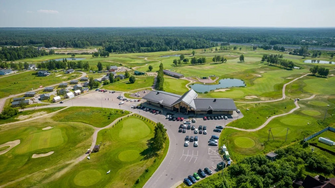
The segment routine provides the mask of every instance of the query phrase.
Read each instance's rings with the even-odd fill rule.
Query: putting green
[[[248,137],[236,137],[234,141],[235,145],[241,148],[250,148],[255,146],[255,141],[252,139]]]
[[[325,102],[321,101],[310,101],[309,104],[316,106],[324,106],[324,107],[329,105]]]
[[[318,116],[322,114],[318,111],[316,110],[315,110],[302,110],[301,112],[304,114],[311,116]]]
[[[75,176],[74,180],[73,180],[76,185],[81,186],[85,186],[85,187],[94,185],[95,184],[100,181],[101,177],[101,173],[97,170],[85,170],[80,172]]]
[[[142,121],[142,120],[135,117],[129,117],[122,122],[122,126],[123,126],[120,132],[119,131],[119,136],[121,139],[125,139],[129,142],[138,140],[144,138],[150,134],[150,130],[146,123]]]
[[[288,116],[281,119],[280,122],[281,122],[287,125],[298,126],[305,126],[309,124],[307,123],[311,121],[307,119],[300,116],[294,115],[290,115],[292,116]]]
[[[274,136],[285,136],[287,132],[287,128],[285,127],[274,127],[276,128],[271,128],[271,130]],[[289,128],[288,135],[291,131]]]
[[[128,150],[121,152],[118,156],[118,157],[121,161],[128,162],[136,160],[139,156],[140,156],[139,151],[135,150]]]
[[[63,132],[59,129],[56,128],[45,131],[42,130],[42,131],[32,134],[25,139],[23,141],[21,145],[16,149],[16,153],[21,154],[41,149],[55,147],[61,145],[64,141],[62,133]]]

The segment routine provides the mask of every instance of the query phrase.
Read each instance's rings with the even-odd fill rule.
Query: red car
[[[180,121],[183,121],[185,119],[182,117],[181,116]]]
[[[203,120],[207,120],[207,117],[205,116],[204,115]]]
[[[177,117],[177,121],[180,121],[180,117]]]

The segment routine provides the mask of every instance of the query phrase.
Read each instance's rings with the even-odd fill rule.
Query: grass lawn
[[[331,140],[334,141],[335,141],[335,133],[331,131],[327,131],[319,135],[312,139],[313,140],[308,141],[309,143],[313,143],[317,144],[317,146],[331,151],[335,152],[335,146],[331,146],[321,142],[318,140],[320,136],[321,137],[326,138]]]
[[[45,77],[37,77],[36,75],[32,75],[34,71],[30,71],[23,73],[6,77],[0,79],[0,98],[15,94],[26,92],[31,90],[32,89],[37,89],[41,86],[45,87],[46,86],[59,83],[64,81],[68,81],[79,76],[81,74],[79,73],[69,74],[57,73],[53,73],[49,76]]]
[[[135,76],[136,80],[135,83],[131,84],[129,83],[129,79],[126,79],[122,80],[103,86],[103,89],[121,91],[129,91],[138,89],[143,88],[150,87],[152,86],[154,81],[154,77],[140,76]]]
[[[27,119],[49,113],[54,112],[63,108],[65,107],[51,107],[53,108],[48,108],[33,110],[22,111],[17,115],[8,119],[2,120],[1,118],[0,123],[1,124],[3,124],[18,121],[22,120]]]
[[[334,84],[335,86],[335,77],[323,78],[314,77],[310,76],[309,79],[304,80],[305,84],[306,82],[306,87],[303,89],[306,91],[315,94],[334,95],[335,93]]]
[[[44,169],[50,168],[55,166],[62,165],[66,162],[76,158],[85,152],[91,143],[91,136],[93,133],[93,129],[84,124],[80,123],[55,122],[48,118],[43,118],[32,121],[15,124],[1,127],[0,136],[0,144],[16,140],[21,140],[20,144],[13,148],[5,154],[0,155],[0,186],[8,182]],[[44,171],[35,179],[28,178],[31,182],[28,184],[21,184],[17,187],[25,187],[36,186],[37,182],[34,181],[42,178],[46,178],[46,174],[56,172],[52,170]],[[37,154],[50,152],[51,151],[55,151],[51,156],[33,159],[31,158],[33,154]],[[49,126],[53,128],[46,131],[42,129]]]
[[[129,114],[129,112],[127,111],[112,109],[88,107],[71,107],[69,108],[64,110],[56,114],[51,118],[54,120],[60,122],[79,122],[89,124],[96,127],[104,127],[108,125],[114,121],[116,119],[122,116]]]
[[[164,76],[164,83],[163,88],[164,86],[164,91],[173,93],[181,95],[188,91],[187,87],[186,89],[186,84],[190,82],[189,81],[181,79],[177,79],[169,76]]]
[[[46,185],[49,187],[62,187],[63,184],[72,187],[80,186],[103,187],[133,187],[137,179],[141,176],[139,182],[141,188],[150,176],[142,176],[146,173],[153,173],[166,153],[166,151],[161,151],[158,153],[158,157],[151,155],[150,149],[148,149],[147,143],[154,135],[154,123],[140,116],[134,116],[136,115],[125,118],[112,127],[108,129],[100,131],[98,135],[97,143],[101,143],[100,151],[97,153],[91,154],[91,160],[84,160],[70,171],[57,180]],[[110,175],[105,173],[110,170],[111,171]],[[167,144],[164,148],[168,148]],[[151,169],[154,165],[155,169]]]

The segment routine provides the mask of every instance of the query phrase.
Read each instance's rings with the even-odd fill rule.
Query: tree
[[[153,67],[152,65],[148,65],[150,66],[148,67],[150,72],[152,71]]]
[[[236,50],[237,48],[238,47],[234,46],[233,50]]]
[[[194,57],[195,55],[195,51],[193,49],[192,54]]]
[[[83,68],[83,64],[82,61],[78,61],[77,66],[77,68],[82,69]]]
[[[173,63],[176,67],[178,63],[178,62],[175,58],[173,61]]]
[[[181,53],[180,58],[181,61],[184,60],[185,56],[182,54]]]
[[[315,66],[311,68],[310,67],[310,72],[314,75],[318,72],[318,68],[319,68],[317,64],[316,66]]]
[[[130,76],[130,74],[127,69],[125,73],[125,78],[129,78]]]
[[[90,67],[88,62],[86,62],[85,64],[84,62],[83,68],[87,71],[88,71]]]
[[[109,75],[109,79],[110,83],[114,83],[114,74],[110,73]]]
[[[93,88],[95,84],[95,82],[92,76],[91,78],[90,76],[89,80],[89,84],[88,84],[91,90],[92,88],[93,90]]]
[[[55,54],[55,52],[52,48],[49,52],[49,55],[51,55]]]
[[[108,85],[109,83],[109,81],[108,80],[104,80],[103,85]]]
[[[129,81],[131,84],[135,83],[136,80],[135,75],[134,77],[133,75],[129,77]]]
[[[0,119],[7,119],[16,115],[19,113],[19,110],[15,108],[9,107],[5,107],[2,112],[1,114],[0,112]]]
[[[23,66],[23,65],[20,61],[18,64],[19,70],[22,70]]]
[[[190,60],[186,58],[184,59],[183,60],[184,63],[188,63],[189,61]]]
[[[28,70],[29,66],[30,65],[26,62],[24,62],[24,69]]]
[[[92,57],[99,57],[99,52],[94,52],[92,55]]]
[[[97,67],[100,72],[103,68],[103,66],[101,62],[98,62]]]
[[[153,149],[156,151],[158,151],[162,149],[164,144],[166,140],[166,130],[163,125],[164,124],[162,124],[158,122],[156,126],[155,127],[154,132],[153,145]]]
[[[330,56],[332,60],[334,56],[334,53],[333,52]]]
[[[240,59],[240,62],[244,62],[244,55],[242,54],[239,59]]]
[[[106,65],[106,69],[108,72],[109,68],[109,65]]]
[[[74,53],[70,56],[73,58],[75,58],[75,54]]]

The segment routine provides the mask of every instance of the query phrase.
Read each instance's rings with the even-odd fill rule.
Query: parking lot
[[[219,125],[224,127],[226,124],[239,118],[243,117],[243,115],[235,113],[225,121],[225,119],[215,120],[203,120],[203,116],[195,116],[196,122],[191,124],[198,128],[200,125],[207,126],[207,135],[199,134],[194,134],[194,131],[188,130],[184,133],[178,132],[180,124],[184,121],[172,121],[166,118],[166,114],[169,113],[174,114],[174,117],[183,117],[185,121],[189,118],[188,115],[180,114],[146,105],[145,106],[161,111],[161,113],[157,114],[150,111],[145,111],[141,109],[133,108],[131,106],[136,106],[144,102],[142,99],[140,102],[125,102],[119,106],[120,100],[116,98],[123,93],[98,92],[90,91],[90,93],[83,95],[77,97],[66,101],[62,104],[58,103],[50,106],[90,106],[108,108],[124,109],[143,116],[157,122],[161,122],[167,130],[170,142],[168,153],[160,166],[148,181],[144,187],[172,187],[182,183],[183,179],[192,174],[198,171],[198,169],[207,167],[213,171],[216,169],[216,164],[222,161],[222,159],[218,153],[218,146],[209,146],[208,141],[212,135],[220,136],[220,133],[212,131]],[[184,143],[186,135],[191,136],[198,136],[199,140],[198,143],[199,143],[198,147],[194,147],[192,141],[188,147],[184,147]]]

